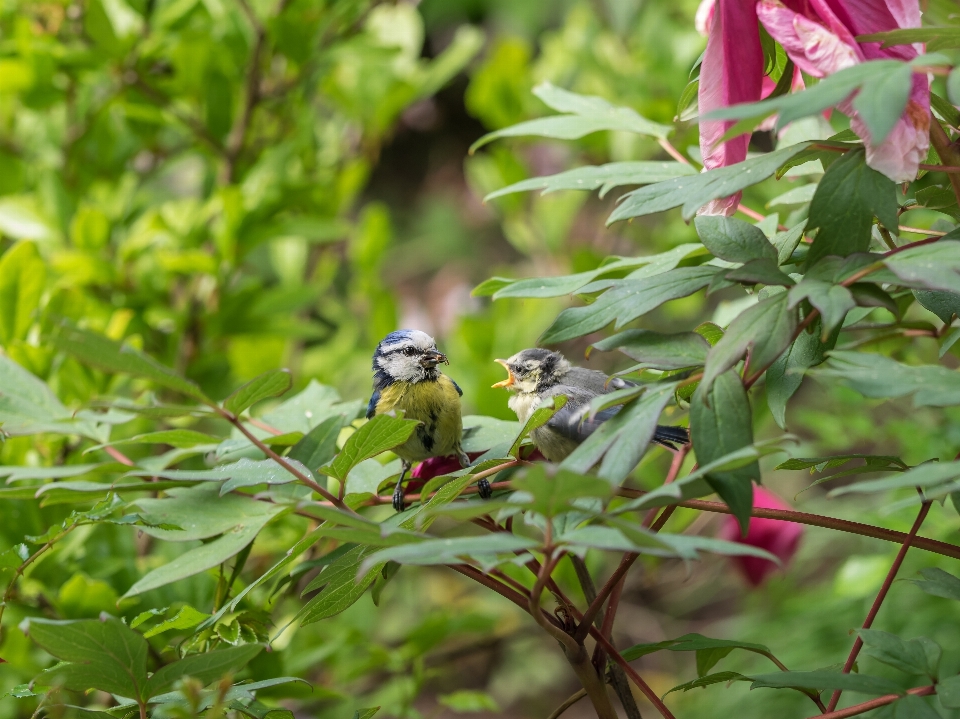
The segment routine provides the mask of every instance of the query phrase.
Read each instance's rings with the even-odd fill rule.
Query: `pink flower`
[[[763,549],[778,557],[785,566],[795,554],[804,530],[802,525],[788,521],[753,517],[750,521],[747,536],[742,538],[737,520],[731,515],[726,517],[719,536],[726,540],[745,544]],[[758,587],[769,574],[778,568],[772,561],[757,557],[747,556],[739,556],[731,558],[739,567],[750,584]],[[790,510],[789,506],[776,495],[759,486],[754,486],[753,502],[755,507]]]
[[[799,69],[818,79],[869,59],[911,60],[924,50],[921,45],[900,45],[881,50],[880,43],[858,43],[855,36],[920,26],[919,0],[704,0],[697,14],[697,27],[709,35],[699,83],[699,109],[701,116],[722,107],[759,100],[764,96],[763,59],[757,20],[781,45]],[[907,107],[891,133],[880,143],[871,142],[868,130],[853,109],[850,97],[837,108],[851,117],[851,128],[866,142],[867,164],[897,182],[913,180],[929,146],[929,83],[926,77],[915,73]],[[735,121],[700,120],[700,144],[706,170],[729,165],[745,160],[749,136],[745,134],[718,145],[719,140]],[[714,201],[701,210],[702,214],[733,214],[740,200],[738,195]]]

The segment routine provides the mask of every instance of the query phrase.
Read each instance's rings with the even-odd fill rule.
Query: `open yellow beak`
[[[492,385],[492,388],[504,388],[512,386],[515,382],[515,378],[507,363],[507,361],[502,359],[495,359],[494,361],[502,365],[507,370],[508,374],[508,378]]]

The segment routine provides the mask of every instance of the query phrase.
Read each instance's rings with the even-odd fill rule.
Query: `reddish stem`
[[[598,631],[594,629],[591,634],[603,648],[606,653],[618,664],[619,664],[644,695],[665,719],[676,719],[660,698],[620,654],[611,643]]]
[[[862,626],[863,629],[869,629],[872,625],[881,606],[903,562],[907,552],[915,538],[920,527],[928,513],[931,506],[931,502],[924,502],[910,531],[903,543],[876,597]],[[850,672],[863,644],[862,639],[858,635],[841,672],[845,674]],[[827,708],[828,712],[832,712],[836,707],[842,692],[838,689],[833,692]]]
[[[876,708],[890,704],[904,697],[898,694],[890,694],[836,711],[831,711],[825,714],[815,715],[808,719],[844,719],[861,714]],[[936,687],[932,685],[910,689],[905,693],[916,696],[928,696],[936,693]]]
[[[111,446],[107,446],[102,449],[118,462],[127,466],[135,466],[135,463],[120,451]]]

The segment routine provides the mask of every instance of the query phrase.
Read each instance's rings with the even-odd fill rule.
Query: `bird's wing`
[[[620,407],[610,408],[597,413],[592,418],[588,416],[588,405],[572,406],[568,404],[562,408],[548,421],[547,426],[559,434],[578,443],[583,441],[593,433],[604,422],[612,417],[619,411]]]
[[[376,407],[380,399],[380,389],[375,389],[368,404],[366,414],[366,418],[369,419],[373,418],[376,413]]]
[[[461,388],[459,386],[453,379],[448,377],[456,390],[459,396],[463,397],[463,392]]]

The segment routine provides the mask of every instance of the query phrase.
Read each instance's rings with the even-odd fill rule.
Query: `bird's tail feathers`
[[[688,428],[680,426],[673,426],[657,425],[654,435],[653,441],[668,447],[675,449],[674,444],[679,444],[684,445],[690,443],[690,437]]]

